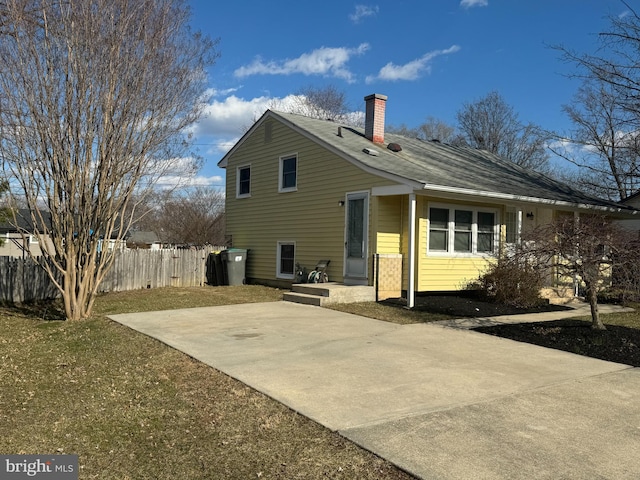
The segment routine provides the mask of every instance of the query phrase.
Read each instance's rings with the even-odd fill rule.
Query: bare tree
[[[80,320],[90,315],[99,284],[113,261],[113,253],[102,247],[103,239],[122,239],[136,214],[135,198],[142,198],[160,177],[178,169],[183,173],[197,166],[186,154],[188,146],[184,130],[199,117],[206,85],[205,68],[215,60],[215,43],[188,29],[189,9],[182,0],[53,0],[46,2],[31,0],[3,0],[0,10],[0,57],[4,60],[0,73],[0,154],[6,170],[28,206],[39,237],[51,237],[53,248],[43,252],[47,261],[42,263],[62,295],[66,316],[69,320]],[[45,214],[51,214],[51,228],[42,220]],[[37,208],[40,201],[45,201],[48,213]]]
[[[198,245],[225,245],[225,196],[223,191],[209,187],[197,187],[181,192],[162,192],[149,199],[149,213],[135,225],[136,229],[154,231],[164,243]]]
[[[286,97],[286,102],[282,100],[275,100],[271,102],[269,108],[314,118],[334,121],[343,123],[354,126],[364,126],[364,115],[360,113],[351,110],[348,103],[345,92],[332,85],[324,87],[307,86],[300,89],[290,96]]]
[[[393,124],[386,125],[385,130],[386,132],[401,135],[410,138],[421,138],[421,133],[417,127],[412,128],[407,126],[407,125],[403,123],[399,125],[391,125]]]
[[[619,104],[617,95],[608,84],[592,79],[585,81],[575,96],[571,104],[563,107],[574,127],[568,135],[555,135],[555,140],[549,144],[549,150],[578,168],[576,183],[584,191],[599,197],[619,201],[635,193],[640,185],[640,176],[638,152],[638,142],[640,138],[635,130],[628,130],[632,119],[627,111]]]
[[[578,152],[566,151],[555,152],[587,171],[586,186],[611,199],[621,200],[636,192],[640,184],[640,156],[638,132],[640,128],[640,74],[638,67],[640,44],[640,17],[628,3],[621,1],[627,8],[626,15],[610,17],[610,28],[598,36],[601,43],[597,55],[578,53],[561,46],[556,47],[561,53],[564,60],[574,64],[578,68],[570,77],[583,78],[583,83],[571,105],[564,108],[575,127],[566,140],[579,148]]]
[[[575,278],[584,285],[586,297],[590,305],[593,329],[606,329],[598,313],[598,290],[610,284],[612,272],[617,270],[628,271],[637,270],[639,257],[638,253],[637,234],[623,229],[601,214],[578,217],[562,216],[552,222],[523,233],[522,244],[518,254],[529,259],[534,258],[537,264],[553,268],[560,276],[568,279]]]
[[[305,87],[296,92],[297,103],[293,108],[293,113],[299,113],[303,115],[315,118],[332,120],[336,121],[344,118],[348,112],[346,97],[345,93],[334,86],[330,85],[323,88]]]
[[[476,148],[483,149],[507,159],[525,168],[541,171],[546,171],[548,167],[548,156],[545,149],[545,138],[540,129],[532,124],[522,124],[511,106],[509,106],[498,92],[494,91],[474,103],[465,103],[457,115],[460,129],[468,145]]]
[[[436,140],[440,142],[455,145],[464,145],[465,142],[460,133],[457,132],[456,128],[437,118],[429,116],[424,123],[414,128],[407,127],[404,123],[399,126],[388,125],[387,131],[409,137],[429,141]]]
[[[463,143],[463,140],[461,135],[454,126],[450,125],[443,121],[429,115],[424,123],[419,126],[418,129],[420,136],[418,137],[427,140],[436,140],[446,144],[459,145]]]

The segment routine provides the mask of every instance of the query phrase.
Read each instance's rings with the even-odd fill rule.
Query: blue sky
[[[224,187],[224,171],[215,166],[224,154],[273,100],[281,101],[303,88],[332,85],[346,93],[350,108],[364,111],[364,96],[373,93],[388,95],[386,118],[387,124],[417,126],[431,116],[455,125],[456,113],[463,104],[473,102],[495,89],[513,107],[523,122],[533,122],[547,129],[562,131],[570,126],[561,109],[563,104],[569,103],[580,82],[566,77],[574,67],[561,61],[559,53],[549,47],[558,45],[593,54],[598,45],[597,34],[607,29],[609,16],[625,15],[626,6],[619,0],[385,0],[374,2],[279,0],[268,2],[260,0],[234,1],[191,0],[193,27],[219,40],[218,49],[221,56],[208,73],[212,99],[195,130],[198,152],[206,161],[197,183]]]

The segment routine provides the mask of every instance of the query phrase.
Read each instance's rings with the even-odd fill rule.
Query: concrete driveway
[[[117,315],[110,318],[168,344],[266,394],[423,479],[637,479],[640,475],[640,373],[634,368],[436,324],[397,325],[307,305],[279,302]]]

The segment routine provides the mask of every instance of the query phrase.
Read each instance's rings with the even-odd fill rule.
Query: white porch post
[[[409,195],[409,220],[408,231],[409,235],[408,242],[408,252],[409,256],[408,261],[408,279],[407,302],[407,307],[412,309],[415,305],[415,283],[416,237],[415,227],[416,223],[416,196],[414,192]]]

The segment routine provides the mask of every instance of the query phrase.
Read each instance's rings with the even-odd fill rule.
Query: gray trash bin
[[[223,250],[220,254],[223,268],[225,284],[228,285],[241,285],[246,283],[245,273],[247,253],[246,249],[231,248],[233,249]]]

